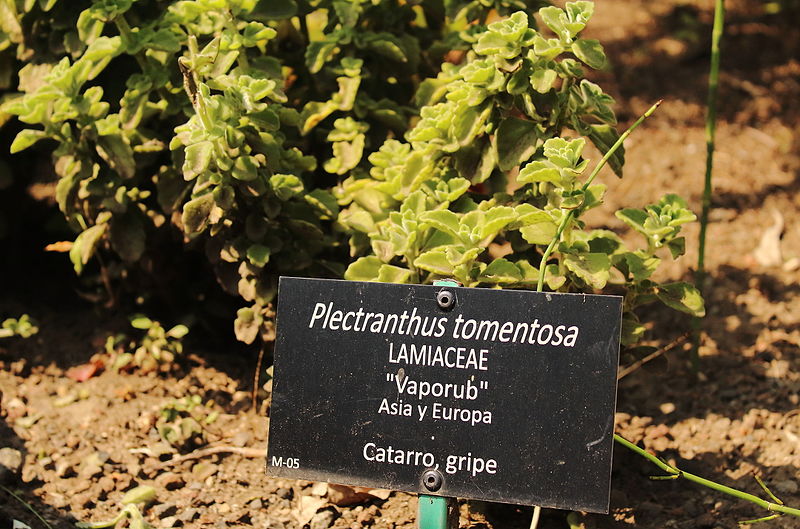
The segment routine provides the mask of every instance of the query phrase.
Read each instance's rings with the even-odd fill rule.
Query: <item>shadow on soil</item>
[[[739,4],[727,13],[723,47],[718,115],[719,119],[736,122],[764,121],[765,117],[775,116],[792,126],[791,117],[800,112],[800,103],[790,94],[797,94],[795,51],[800,45],[800,12],[789,10],[775,14],[764,14],[764,2],[750,1]],[[713,4],[704,9],[688,3],[682,3],[663,13],[653,13],[655,23],[648,27],[648,32],[613,40],[597,34],[612,61],[612,71],[594,74],[602,86],[616,85],[619,95],[625,100],[636,98],[651,102],[664,98],[698,105],[699,110],[692,124],[702,124],[706,100],[711,26],[713,19]],[[620,122],[637,118],[621,109]],[[776,97],[774,86],[782,87],[786,97]],[[662,9],[656,2],[650,10]],[[784,105],[775,105],[775,99],[784,101]]]
[[[74,529],[75,519],[42,502],[32,491],[40,485],[36,479],[28,483],[22,482],[19,475],[15,475],[5,472],[4,468],[0,468],[0,521],[0,527],[7,529],[12,529],[14,520],[24,523],[33,529]],[[7,424],[4,419],[0,419],[0,447],[7,447],[20,451],[24,462],[26,452],[24,443]],[[42,522],[39,517],[43,518],[49,525]],[[37,513],[38,517],[30,511],[32,509]],[[9,489],[16,497],[9,494]]]
[[[774,361],[786,362],[786,369],[793,372],[800,371],[800,351],[788,336],[800,327],[797,323],[783,324],[771,313],[776,305],[787,302],[800,294],[800,284],[784,283],[778,276],[751,272],[745,269],[722,265],[715,273],[707,305],[709,312],[702,325],[709,344],[715,348],[711,355],[701,357],[701,369],[704,380],[696,383],[688,366],[688,350],[678,348],[625,378],[620,383],[618,411],[654,417],[654,423],[672,424],[689,417],[704,417],[711,413],[738,420],[751,409],[756,408],[785,413],[797,409],[791,398],[800,390],[800,385],[785,378],[774,376]],[[654,307],[647,318],[659,322],[658,329],[691,329],[689,317],[662,307]],[[679,403],[678,409],[667,416],[659,410],[665,402]],[[745,301],[749,295],[752,303],[758,303],[758,314],[753,313]],[[668,334],[660,337],[666,345],[678,337]]]
[[[734,209],[738,212],[742,212],[747,210],[763,208],[769,198],[782,195],[790,198],[796,195],[800,190],[800,169],[794,173],[794,179],[790,182],[780,185],[773,184],[765,186],[755,192],[747,193],[742,193],[728,192],[724,191],[715,193],[712,199],[712,208],[719,208]],[[800,139],[796,139],[793,149],[797,151],[797,145]]]

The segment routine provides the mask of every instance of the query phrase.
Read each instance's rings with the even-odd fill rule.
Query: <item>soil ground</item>
[[[265,478],[262,452],[266,444],[268,391],[260,390],[257,410],[250,403],[257,351],[247,349],[222,355],[201,344],[192,344],[174,372],[158,374],[116,374],[108,369],[82,383],[65,376],[68,369],[88,363],[102,348],[107,335],[122,330],[127,323],[86,308],[54,305],[41,299],[33,271],[3,304],[4,315],[28,312],[44,323],[40,334],[28,340],[4,340],[0,346],[0,447],[12,447],[23,454],[22,475],[0,478],[0,529],[11,528],[13,518],[38,529],[46,527],[30,508],[56,529],[65,529],[76,521],[104,521],[118,512],[121,496],[134,485],[154,485],[158,500],[145,511],[146,521],[157,527],[247,527],[289,529],[309,523],[311,529],[372,527],[390,529],[414,526],[416,499],[400,492],[348,506],[329,505],[337,491],[318,484]],[[800,28],[796,11],[763,14],[767,2],[730,0],[720,91],[713,209],[708,235],[708,308],[698,381],[689,372],[686,346],[677,347],[621,380],[616,431],[689,471],[764,497],[752,474],[760,476],[787,504],[800,507],[800,413],[800,155]],[[712,0],[599,0],[589,33],[604,43],[614,68],[593,77],[615,97],[622,127],[660,98],[663,106],[626,142],[627,160],[623,181],[605,173],[607,207],[591,221],[625,234],[624,226],[609,213],[620,207],[640,207],[671,191],[683,195],[699,213],[705,160],[704,119]],[[767,515],[756,506],[680,480],[652,481],[647,478],[659,471],[645,460],[619,447],[615,448],[610,515],[581,515],[572,521],[588,528],[731,528],[739,521]],[[219,452],[175,463],[153,429],[162,405],[190,395],[214,400],[219,417],[205,428],[205,440]],[[461,527],[521,528],[529,525],[531,508],[461,502]],[[687,318],[654,308],[649,344],[661,347],[674,343],[691,327]],[[666,278],[690,279],[698,249],[690,242],[687,255],[662,272]],[[568,527],[565,511],[545,510],[541,528]],[[798,519],[787,517],[768,522],[773,527],[800,527]],[[65,257],[43,261],[37,275],[54,266],[65,267]],[[697,241],[697,225],[687,229],[687,240]],[[635,355],[623,353],[623,365],[635,361]]]

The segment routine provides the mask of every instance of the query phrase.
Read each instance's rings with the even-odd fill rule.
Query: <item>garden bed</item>
[[[69,292],[67,258],[62,256],[61,268],[42,281],[35,266],[4,297],[1,314],[28,312],[40,320],[42,332],[27,340],[8,340],[0,343],[1,445],[19,450],[25,460],[20,475],[2,483],[57,529],[63,529],[75,521],[105,520],[117,513],[122,494],[134,484],[153,485],[158,499],[145,513],[153,526],[294,528],[310,522],[311,529],[372,527],[384,529],[414,526],[416,498],[405,494],[382,495],[354,505],[325,507],[333,492],[318,484],[268,479],[258,452],[266,447],[268,391],[259,392],[257,409],[252,409],[251,396],[257,351],[242,347],[229,352],[189,341],[175,371],[156,375],[118,374],[107,368],[82,383],[67,376],[69,369],[86,364],[103,349],[106,337],[128,324],[73,302],[52,302],[43,292]],[[797,138],[800,133],[800,62],[792,50],[800,49],[800,29],[777,17],[755,16],[759,2],[731,2],[724,52],[712,219],[709,227],[707,265],[711,276],[699,379],[695,381],[688,368],[686,346],[678,346],[622,379],[619,390],[616,432],[655,451],[684,469],[755,494],[762,493],[752,474],[758,474],[788,505],[800,506],[800,414],[795,413],[800,399],[800,163]],[[635,239],[610,212],[622,207],[641,207],[672,191],[686,197],[694,211],[699,211],[705,160],[704,112],[711,2],[602,0],[587,32],[603,41],[614,70],[594,76],[616,99],[620,121],[628,124],[659,98],[665,99],[658,111],[627,141],[626,179],[618,180],[609,172],[600,176],[609,186],[605,207],[591,212],[590,222]],[[737,521],[765,515],[756,507],[682,481],[649,481],[659,469],[618,446],[615,452],[610,515],[582,517],[586,527],[734,527]],[[169,462],[169,448],[152,432],[162,405],[192,395],[214,400],[220,415],[206,427],[206,441],[218,449],[178,463]],[[528,527],[531,509],[474,503],[462,506],[462,527]],[[652,344],[663,348],[680,339],[690,328],[689,318],[658,309]],[[0,489],[0,527],[11,527],[9,519],[18,519],[37,529],[45,526],[6,490]],[[659,273],[662,279],[690,279],[697,248],[690,241],[686,256]],[[541,527],[566,527],[565,512],[546,510]],[[769,522],[775,527],[800,527],[794,518]],[[687,240],[696,241],[698,226],[686,227]],[[768,235],[780,224],[782,239]],[[623,365],[635,360],[623,354]]]

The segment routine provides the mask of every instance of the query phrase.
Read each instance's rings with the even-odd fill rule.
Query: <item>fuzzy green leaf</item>
[[[503,258],[498,258],[491,262],[483,271],[478,278],[481,282],[497,284],[505,284],[516,283],[523,279],[519,268],[513,263]]]
[[[156,496],[156,490],[150,486],[143,485],[130,490],[124,495],[121,501],[122,505],[137,504],[145,504],[154,500]]]
[[[289,174],[275,174],[270,177],[270,184],[276,196],[281,200],[288,200],[293,197],[302,192],[304,188],[303,184],[299,177]]]
[[[447,210],[437,210],[424,213],[420,217],[420,221],[426,223],[443,232],[452,235],[458,235],[460,221],[458,215],[451,211]]]
[[[607,188],[606,184],[596,184],[589,186],[583,194],[584,196],[583,203],[581,207],[581,211],[584,212],[590,209],[598,206],[602,204],[604,195]]]
[[[616,142],[619,138],[619,134],[615,128],[607,124],[594,124],[589,127],[588,137],[601,153],[606,154]],[[608,164],[620,179],[623,175],[623,168],[625,160],[625,147],[621,145],[608,160]]]
[[[451,276],[453,272],[454,266],[449,262],[445,253],[443,250],[438,249],[426,252],[419,256],[414,262],[414,266],[416,267],[441,276]]]
[[[154,323],[151,319],[144,315],[140,314],[136,314],[130,317],[130,323],[133,328],[141,330],[147,330],[152,327]]]
[[[182,222],[184,230],[187,234],[198,233],[204,230],[208,223],[211,212],[215,204],[215,200],[210,192],[201,196],[191,200],[184,205],[182,215]]]
[[[481,183],[487,180],[491,175],[495,167],[497,157],[496,152],[496,148],[484,138],[482,138],[472,144],[461,149],[455,153],[455,163],[456,171],[465,179],[474,184]]]
[[[567,2],[564,10],[557,7],[551,6],[540,9],[539,13],[546,25],[564,41],[569,42],[584,28],[589,19],[592,15],[594,8],[594,3],[587,1]]]
[[[210,163],[213,150],[213,143],[210,141],[202,141],[188,146],[185,150],[185,159],[182,167],[184,179],[188,181],[192,180],[204,172],[208,167]]]
[[[121,37],[116,36],[114,37],[101,37],[96,40],[87,48],[82,57],[82,60],[91,61],[99,61],[107,58],[116,56],[122,50],[122,42]]]
[[[538,68],[529,77],[530,86],[539,93],[545,94],[552,88],[557,78],[557,73],[555,70],[544,68]]]
[[[616,254],[623,246],[622,240],[620,238],[616,233],[606,230],[593,230],[589,235],[589,237],[587,241],[591,252],[600,253],[604,253],[610,256]]]
[[[455,139],[461,146],[465,146],[471,143],[479,133],[481,128],[483,127],[492,109],[491,105],[485,104],[481,107],[464,109],[458,113],[453,120],[453,132]]]
[[[305,105],[301,113],[300,118],[303,124],[301,131],[304,135],[311,131],[318,124],[339,108],[338,104],[332,101],[320,102],[315,102],[311,101]]]
[[[363,10],[359,2],[336,0],[333,4],[334,11],[342,26],[346,28],[352,28],[357,24],[359,17]]]
[[[43,131],[31,129],[23,129],[17,134],[10,147],[10,153],[14,154],[28,148],[38,141],[47,137],[46,133]]]
[[[647,213],[643,210],[632,208],[625,208],[615,212],[615,216],[630,226],[630,227],[639,232],[646,235],[647,231],[644,224],[648,217]]]
[[[238,310],[236,319],[234,323],[234,329],[237,339],[247,344],[252,343],[258,335],[264,318],[253,308],[246,307]]]
[[[77,274],[81,273],[84,267],[95,253],[96,249],[107,229],[108,225],[104,223],[93,226],[83,231],[75,240],[69,253],[70,258]]]
[[[189,328],[185,325],[180,324],[171,328],[166,334],[168,336],[179,340],[186,336],[189,332]]]
[[[546,221],[535,222],[523,227],[519,230],[524,239],[530,244],[539,245],[548,245],[552,241],[556,234],[557,230],[557,225],[551,220],[544,220]]]
[[[596,69],[603,69],[607,67],[607,60],[602,46],[598,40],[592,39],[581,39],[574,42],[571,48],[576,57],[589,66]]]
[[[270,248],[261,244],[253,244],[248,247],[246,254],[248,261],[254,266],[262,268],[268,263],[271,252]]]
[[[102,34],[105,23],[94,15],[91,9],[86,9],[79,15],[76,26],[80,40],[85,43],[89,44],[98,38]]]
[[[631,345],[639,342],[646,331],[646,327],[640,323],[634,314],[630,313],[623,316],[622,320],[621,341],[622,345]]]
[[[323,219],[335,219],[339,212],[339,207],[337,201],[329,192],[322,189],[315,189],[305,196],[305,200],[321,213]]]
[[[123,178],[131,178],[135,175],[136,167],[133,150],[125,137],[117,133],[98,137],[96,147],[98,153],[109,165],[113,169]]]
[[[343,77],[337,77],[337,81],[339,89],[332,101],[339,110],[347,111],[352,110],[354,104],[357,96],[361,81],[360,77]]]
[[[407,269],[387,264],[383,264],[380,268],[377,280],[380,282],[389,283],[399,283],[403,284],[411,282],[412,275],[411,271]]]
[[[305,58],[307,66],[312,74],[318,73],[322,68],[326,62],[330,61],[338,50],[338,45],[336,41],[330,40],[324,40],[322,41],[314,41],[308,44],[306,48]]]
[[[349,265],[344,275],[344,279],[355,281],[376,281],[380,273],[380,270],[383,264],[379,258],[374,256],[369,256],[365,257],[362,257]]]
[[[701,294],[693,285],[683,282],[676,282],[657,286],[657,295],[658,299],[671,308],[697,317],[701,317],[705,316],[704,301]]]
[[[110,240],[112,247],[124,261],[130,263],[138,261],[144,252],[146,245],[146,236],[143,222],[136,212],[129,212],[123,215],[115,215],[112,220],[110,232]]]
[[[640,282],[650,278],[661,262],[661,259],[648,255],[644,252],[638,251],[636,252],[629,252],[624,254],[628,270],[635,281]]]
[[[408,62],[408,58],[396,38],[392,35],[388,33],[379,33],[374,39],[370,39],[367,44],[367,48],[388,59],[398,62],[404,63]]]
[[[258,177],[258,170],[259,164],[253,156],[241,156],[237,158],[231,171],[231,175],[238,180],[247,182],[254,180]]]
[[[524,184],[529,183],[543,182],[560,183],[562,179],[561,174],[557,167],[546,161],[536,160],[525,165],[520,171],[517,177],[517,181]]]
[[[288,19],[296,15],[297,11],[297,5],[295,0],[259,0],[251,12],[251,16],[260,21],[265,23],[271,21]]]
[[[564,258],[564,263],[568,270],[569,270],[591,287],[598,290],[604,288],[610,276],[609,271],[611,264],[609,257],[601,253],[585,253],[581,254],[567,254]]]
[[[498,128],[496,136],[497,156],[499,166],[501,170],[507,171],[528,160],[537,149],[539,134],[539,126],[534,122],[513,117],[509,117],[502,121]]]
[[[506,206],[495,206],[487,211],[481,229],[481,237],[484,239],[493,238],[510,223],[514,222],[517,218],[517,214],[513,208]]]
[[[539,271],[536,267],[532,265],[526,260],[519,260],[514,263],[518,269],[521,277],[520,282],[520,286],[527,286],[534,287],[538,282]]]
[[[666,244],[673,258],[676,259],[681,256],[685,254],[686,246],[686,242],[685,237],[677,237]]]
[[[343,175],[347,173],[357,166],[362,158],[365,141],[365,134],[358,134],[353,141],[336,141],[332,146],[334,157],[324,164],[324,169],[328,172],[334,174]]]
[[[545,268],[545,282],[550,289],[555,291],[562,287],[566,283],[567,279],[564,275],[561,274],[558,265],[554,264],[548,264]]]

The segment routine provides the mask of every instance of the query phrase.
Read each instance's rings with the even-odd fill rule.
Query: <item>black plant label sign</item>
[[[273,476],[509,503],[598,512],[608,512],[622,298],[611,296],[290,278],[280,278],[273,389],[270,417],[267,472]]]

